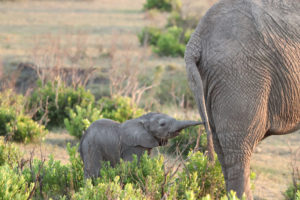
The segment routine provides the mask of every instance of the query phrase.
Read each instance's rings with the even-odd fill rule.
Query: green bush
[[[152,45],[156,45],[159,38],[162,32],[159,28],[153,27],[144,27],[141,33],[138,34],[138,37],[141,45],[145,44],[144,43]]]
[[[12,108],[8,107],[7,108],[3,107],[0,107],[0,136],[6,136],[7,133],[9,133],[9,123],[10,123],[16,120],[16,116],[15,112]]]
[[[101,110],[101,114],[103,118],[106,118],[120,122],[123,122],[130,119],[134,118],[139,117],[143,114],[144,114],[144,110],[140,109],[137,105],[132,103],[129,97],[111,97],[113,98],[104,97],[98,101]]]
[[[49,120],[46,127],[48,128],[59,127],[64,125],[64,119],[68,117],[70,110],[75,108],[76,105],[86,108],[89,104],[94,104],[94,96],[90,92],[85,90],[82,86],[75,89],[70,87],[66,87],[66,86],[57,82],[52,83],[48,82],[48,83],[42,86],[41,83],[38,83],[39,87],[33,92],[29,100],[29,108],[34,109],[39,108],[33,117],[34,120],[38,121],[42,119],[45,114]]]
[[[109,163],[105,163],[100,172],[100,177],[95,182],[98,184],[110,183],[114,181],[116,177],[119,177],[119,181],[120,185],[132,184],[135,189],[140,189],[147,198],[148,199],[161,199],[164,194],[171,194],[171,190],[176,191],[175,185],[171,186],[175,181],[174,176],[171,176],[171,173],[167,173],[165,169],[164,160],[163,156],[151,158],[145,153],[140,159],[139,163],[135,155],[132,162],[126,162],[122,161],[114,168],[110,167]]]
[[[18,115],[16,121],[9,124],[9,129],[12,134],[12,137],[14,141],[20,142],[24,142],[26,143],[37,140],[42,139],[48,132],[45,128],[44,126],[40,125],[36,122],[32,120],[29,116],[23,115]]]
[[[217,161],[215,165],[209,165],[206,157],[200,152],[194,154],[190,153],[188,162],[185,163],[185,167],[181,172],[177,172],[177,168],[181,165],[168,166],[162,156],[151,158],[145,153],[138,163],[136,155],[131,163],[122,161],[113,168],[108,163],[104,163],[100,172],[101,177],[93,180],[93,185],[91,180],[84,181],[83,176],[83,164],[77,152],[78,145],[73,147],[68,144],[67,148],[70,158],[70,164],[63,165],[58,161],[54,161],[53,156],[46,162],[35,159],[21,171],[12,168],[7,165],[0,166],[0,198],[5,199],[27,199],[30,192],[34,190],[34,194],[33,199],[118,199],[160,199],[164,198],[171,199],[196,199],[211,200],[209,199],[238,200],[232,192],[227,199],[224,190],[224,183],[219,163]]]
[[[77,150],[78,150],[78,145],[71,147],[69,143],[67,145],[67,149],[69,156],[70,166],[69,166],[71,181],[72,186],[75,191],[79,191],[80,188],[83,187],[84,183],[84,178],[83,163],[81,158]]]
[[[74,194],[72,197],[73,200],[80,200],[84,199],[97,200],[99,199],[104,200],[116,199],[127,200],[150,200],[169,199],[167,200],[175,199],[179,199],[176,194],[176,191],[170,191],[170,193],[165,195],[164,198],[153,198],[149,193],[148,195],[142,192],[140,188],[135,188],[133,184],[126,184],[124,187],[120,182],[120,177],[116,176],[114,180],[108,183],[99,183],[98,185],[94,186],[90,180],[88,180],[84,188],[81,188],[79,192]],[[185,192],[185,196],[181,199],[191,200],[197,200],[195,199],[204,200],[210,200],[215,199],[210,197],[210,195],[204,196],[206,197],[196,198],[194,192],[190,190]],[[220,200],[240,200],[236,196],[236,192],[232,192],[227,196],[225,195],[220,198]],[[247,200],[244,196],[241,200]]]
[[[102,183],[102,184],[114,182],[115,177],[119,176],[119,182],[121,185],[132,184],[134,188],[140,188],[148,199],[161,199],[163,196],[172,194],[174,199],[183,199],[187,196],[186,191],[190,191],[198,199],[204,197],[208,194],[215,198],[220,198],[225,194],[224,181],[220,163],[216,161],[215,165],[208,164],[208,158],[200,152],[195,153],[190,153],[188,162],[185,164],[185,168],[182,172],[178,172],[176,176],[172,175],[171,170],[168,170],[165,165],[164,158],[161,156],[150,159],[146,153],[141,157],[139,163],[135,156],[132,162],[122,162],[114,168],[110,167],[109,163],[104,164],[100,172],[101,178],[96,179],[96,184]]]
[[[296,196],[296,200],[300,200],[300,190],[298,190]]]
[[[12,90],[11,89],[7,90],[1,91],[0,96],[0,107],[4,107],[7,108],[11,107],[18,112],[23,112],[24,110],[25,99],[23,95],[17,94]]]
[[[183,57],[184,55],[185,49],[185,45],[181,43],[180,44],[180,39],[182,32],[182,28],[176,27],[178,26],[174,26],[169,28],[168,28],[166,32],[161,34],[157,42],[157,44],[154,48],[154,52],[161,56],[172,56],[174,57],[179,56]]]
[[[174,13],[173,11],[169,17],[168,16],[168,21],[166,27],[172,27],[174,26],[181,27],[183,30],[184,35],[187,32],[191,32],[195,29],[197,25],[199,20],[197,18],[189,16],[183,17],[182,12],[174,11]]]
[[[8,136],[8,138],[18,142],[23,142],[27,143],[33,141],[38,140],[42,138],[48,133],[43,126],[32,120],[29,116],[25,115],[22,113],[16,113],[16,111],[12,108],[8,108],[0,107],[0,135],[4,136]]]
[[[28,185],[25,180],[24,176],[21,175],[16,172],[7,165],[2,165],[4,166],[0,166],[0,199],[5,200],[10,200],[12,199],[17,200],[21,200],[28,199],[30,193],[33,188],[33,184]]]
[[[161,199],[161,187],[163,187],[165,175],[164,166],[164,160],[162,156],[155,158],[149,158],[146,152],[141,158],[138,163],[136,155],[132,162],[127,162],[121,161],[119,165],[114,168],[110,167],[109,163],[106,163],[102,168],[100,172],[101,179],[99,177],[96,182],[99,183],[108,183],[113,181],[116,176],[120,176],[120,184],[123,185],[129,184],[133,184],[135,188],[142,188],[144,193],[148,193],[155,199]],[[167,181],[170,177],[170,175],[166,175]],[[167,184],[165,188],[167,190]]]
[[[75,110],[70,110],[69,113],[69,117],[65,118],[64,122],[65,126],[69,133],[70,134],[80,139],[82,136],[85,130],[89,127],[91,123],[101,118],[100,110],[96,108],[92,108],[92,107],[91,103],[87,108],[83,108],[77,105],[75,106]]]
[[[180,28],[176,26],[168,27],[165,31],[161,31],[160,29],[152,27],[145,27],[139,35],[138,33],[139,40],[141,45],[143,45],[145,41],[148,44],[152,45],[152,48],[154,52],[161,56],[174,56],[172,57],[181,56],[181,58],[184,54],[185,49],[185,45],[184,41],[189,39],[190,38],[186,39],[185,37],[190,37],[190,35],[185,35],[182,28]]]
[[[126,97],[111,97],[113,98],[104,97],[98,101],[97,106],[99,109],[90,105],[86,107],[88,108],[83,108],[79,106],[75,106],[75,110],[69,110],[69,117],[64,120],[66,128],[70,134],[80,139],[85,130],[89,127],[91,123],[101,118],[106,118],[117,121],[123,122],[129,119],[135,118],[140,116],[145,112],[141,109],[137,107],[139,106],[132,104],[130,98]]]
[[[144,5],[144,9],[148,10],[152,9],[156,9],[164,11],[168,11],[168,12],[172,10],[172,0],[147,0],[145,4]]]
[[[145,27],[142,31],[138,36],[141,44],[143,45],[145,42],[153,46],[152,50],[156,53],[161,56],[170,56],[175,57],[179,56],[184,57],[185,47],[189,40],[193,31],[196,27],[199,19],[193,16],[183,16],[183,12],[181,10],[181,0],[163,0],[165,1],[157,0],[148,0],[146,4],[145,3],[145,8],[153,8],[155,7],[159,9],[163,5],[160,5],[167,2],[169,6],[169,11],[173,10],[172,11],[168,18],[168,21],[166,25],[163,29],[159,29],[154,27]]]
[[[194,31],[193,29],[189,29],[185,31],[184,36],[184,44],[187,44],[191,36]]]
[[[204,153],[198,152],[194,153],[190,152],[188,156],[189,158],[185,164],[185,168],[178,176],[177,182],[178,186],[178,194],[179,198],[184,197],[186,191],[192,191],[197,199],[206,196],[208,193],[214,199],[219,199],[226,194],[225,189],[225,185],[221,167],[220,163],[217,160],[214,165],[210,164],[207,157],[202,154]]]
[[[59,161],[55,161],[51,155],[49,161],[44,162],[40,160],[34,159],[32,164],[24,169],[22,173],[27,183],[36,184],[35,196],[37,199],[46,198],[48,199],[49,197],[56,198],[62,195],[67,195],[70,190],[70,176],[68,167],[66,165],[62,165]]]
[[[190,151],[194,150],[195,146],[196,146],[197,140],[199,133],[199,126],[194,126],[196,127],[190,127],[183,130],[181,132],[178,136],[169,140],[168,145],[164,147],[166,150],[168,154],[175,154],[175,152],[179,152],[183,157],[187,157]],[[203,153],[206,151],[207,147],[207,137],[206,133],[202,132],[204,133],[200,135],[198,147],[199,148],[195,151],[199,151]]]
[[[295,185],[288,186],[290,187],[285,191],[284,195],[286,200],[300,200],[300,176],[298,180],[297,179],[296,188]]]
[[[8,142],[5,142],[3,137],[0,137],[0,166],[4,165],[5,164],[10,165],[8,166],[12,167],[17,163],[18,163],[21,157],[21,155],[18,148],[14,145]]]
[[[67,148],[70,158],[70,164],[64,165],[59,162],[61,161],[54,161],[52,154],[49,159],[49,160],[45,162],[37,159],[34,159],[30,165],[23,169],[22,173],[27,183],[36,183],[35,192],[35,198],[39,199],[52,198],[57,199],[62,196],[70,197],[72,191],[79,191],[80,188],[83,187],[83,165],[77,151],[78,146],[70,147],[69,143]]]
[[[95,186],[91,183],[91,180],[88,180],[86,184],[83,188],[81,188],[79,192],[74,194],[72,197],[73,200],[83,200],[81,199],[97,200],[101,199],[102,200],[119,199],[134,200],[142,200],[147,199],[144,194],[143,194],[139,188],[137,189],[131,184],[127,184],[123,187],[120,183],[120,180],[118,176],[116,176],[113,181],[105,183],[100,183]]]

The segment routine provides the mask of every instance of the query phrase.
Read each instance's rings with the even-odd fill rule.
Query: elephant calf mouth
[[[159,146],[163,146],[167,145],[168,141],[168,139],[159,139],[157,138],[159,145]]]
[[[177,131],[173,133],[172,132],[172,137],[171,138],[178,136],[180,134],[181,130],[179,130]]]

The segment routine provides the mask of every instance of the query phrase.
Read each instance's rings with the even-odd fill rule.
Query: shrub
[[[225,185],[220,163],[217,160],[214,165],[209,164],[208,158],[202,154],[204,153],[198,152],[194,153],[190,152],[188,156],[189,158],[185,164],[185,168],[178,176],[180,177],[177,179],[178,189],[178,195],[181,200],[184,196],[186,191],[192,191],[195,195],[196,199],[206,196],[208,193],[214,199],[218,199],[222,197],[225,193]]]
[[[34,159],[31,165],[25,168],[22,173],[28,183],[35,183],[36,186],[35,191],[35,197],[40,198],[59,197],[59,195],[65,195],[69,193],[70,187],[70,178],[68,168],[67,166],[61,164],[60,161],[55,161],[51,155],[49,161],[44,162],[40,160]]]
[[[100,110],[96,108],[92,108],[92,107],[91,103],[87,108],[83,108],[77,105],[75,106],[75,110],[70,110],[69,113],[69,117],[67,118],[65,118],[64,123],[69,133],[70,134],[80,139],[82,136],[85,130],[89,127],[91,123],[101,118]]]
[[[182,12],[174,11],[174,13],[173,11],[169,17],[168,16],[168,21],[166,27],[171,27],[175,26],[180,27],[183,29],[183,33],[189,32],[193,31],[196,27],[198,23],[198,19],[194,17],[188,16],[183,17]]]
[[[0,107],[0,136],[5,136],[8,132],[9,134],[9,128],[8,124],[16,120],[16,116],[15,111],[11,108]]]
[[[162,180],[164,173],[164,160],[163,155],[155,158],[150,158],[146,152],[141,156],[139,162],[136,155],[133,156],[133,160],[130,162],[126,162],[121,160],[119,164],[115,167],[111,167],[109,162],[104,163],[104,165],[101,169],[100,174],[101,179],[100,177],[97,182],[106,182],[113,181],[116,176],[120,176],[120,179],[123,184],[131,183],[135,185],[144,186],[147,177],[151,177],[155,180]]]
[[[0,96],[0,107],[7,107],[5,108],[11,107],[18,112],[23,112],[24,110],[25,99],[23,95],[17,94],[10,89],[8,90],[1,91]]]
[[[215,165],[208,164],[208,159],[199,152],[194,154],[190,153],[189,156],[189,160],[186,164],[186,168],[181,172],[177,172],[177,175],[174,174],[179,166],[172,166],[166,167],[163,156],[159,156],[154,158],[149,158],[146,152],[141,158],[138,163],[136,155],[131,163],[122,161],[113,168],[108,163],[104,163],[100,172],[100,177],[93,181],[98,188],[99,184],[107,189],[98,189],[99,195],[105,195],[108,190],[105,185],[113,183],[124,187],[121,188],[126,188],[126,186],[130,184],[135,189],[140,190],[146,199],[160,199],[163,197],[168,197],[168,199],[184,199],[188,196],[194,196],[194,199],[200,199],[208,194],[215,198],[221,198],[225,193],[223,177],[220,164],[217,161]],[[86,195],[93,194],[90,190]],[[81,189],[81,196],[85,192]],[[119,194],[125,191],[119,191],[118,194]],[[95,190],[94,187],[89,189]]]
[[[139,40],[141,45],[143,45],[145,41],[148,44],[152,45],[152,48],[154,52],[161,56],[172,56],[174,57],[179,56],[183,56],[184,54],[185,48],[185,44],[183,44],[183,40],[186,40],[183,32],[182,28],[178,28],[177,26],[173,26],[168,28],[164,31],[161,31],[160,29],[152,27],[145,27],[139,35],[138,33]],[[186,37],[189,37],[188,34]]]
[[[194,31],[195,30],[189,29],[185,31],[184,36],[184,44],[187,44],[191,36]]]
[[[168,28],[166,33],[162,33],[159,38],[157,42],[157,44],[154,49],[154,53],[155,52],[161,56],[171,56],[175,57],[177,56],[181,56],[183,57],[185,49],[185,45],[181,43],[180,42],[180,37],[182,33],[182,29],[177,27],[178,26],[174,26],[169,28]]]
[[[141,33],[138,34],[138,37],[141,45],[145,44],[144,43],[152,45],[156,45],[159,38],[162,32],[159,28],[153,27],[144,27]]]
[[[10,200],[12,199],[17,200],[21,200],[28,199],[28,198],[33,187],[33,183],[28,186],[25,180],[24,176],[21,175],[17,173],[7,165],[2,165],[4,166],[0,166],[0,199],[6,200]]]
[[[127,184],[123,187],[120,183],[120,177],[116,176],[113,181],[105,183],[100,183],[95,186],[91,183],[91,180],[88,180],[86,185],[84,186],[86,187],[81,188],[79,192],[74,194],[71,199],[77,200],[88,199],[93,200],[97,200],[102,199],[100,200],[121,199],[125,199],[140,200],[147,199],[140,189],[135,189],[133,185],[131,184]]]
[[[96,181],[97,184],[102,183],[109,183],[116,179],[114,178],[119,175],[120,185],[132,184],[134,188],[141,189],[145,196],[147,196],[147,199],[160,199],[166,194],[172,194],[172,190],[176,196],[176,185],[171,184],[175,182],[175,178],[171,174],[166,172],[164,162],[163,156],[151,158],[145,153],[140,159],[139,163],[135,155],[132,162],[127,162],[121,161],[118,165],[113,168],[107,163],[104,164],[100,172],[100,177]]]
[[[79,87],[75,89],[70,87],[66,87],[62,84],[58,84],[57,81],[53,83],[48,82],[48,83],[42,86],[40,82],[38,87],[32,94],[29,101],[29,108],[32,109],[39,108],[33,117],[33,119],[37,121],[42,119],[46,115],[49,120],[47,124],[47,128],[59,127],[64,125],[64,119],[67,118],[70,110],[75,108],[76,105],[86,108],[89,104],[94,104],[94,97],[89,91],[85,91],[84,87]]]
[[[26,182],[36,184],[35,189],[35,194],[34,194],[37,199],[52,198],[57,199],[61,196],[66,196],[69,198],[71,195],[71,191],[78,191],[83,185],[83,165],[77,151],[78,146],[71,147],[68,143],[67,148],[70,158],[70,164],[64,165],[59,162],[61,161],[55,161],[51,154],[47,162],[36,159],[34,159],[30,165],[23,169],[22,173],[25,178]]]
[[[44,126],[40,125],[36,122],[32,120],[29,116],[23,115],[18,115],[16,121],[9,124],[9,129],[12,134],[12,137],[14,141],[20,142],[24,142],[26,143],[40,139],[41,139],[48,133]]]
[[[69,167],[70,171],[71,183],[73,185],[73,189],[78,192],[80,188],[83,187],[84,183],[84,178],[83,163],[77,150],[78,150],[78,145],[71,147],[69,143],[67,145],[67,149],[69,156],[70,165]]]
[[[121,122],[123,122],[129,119],[135,118],[140,116],[144,114],[144,110],[140,109],[136,104],[131,103],[130,98],[128,97],[123,97],[119,96],[121,97],[115,97],[109,98],[105,97],[99,100],[98,103],[101,109],[101,114],[103,118],[106,118]]]
[[[144,9],[148,10],[151,9],[156,9],[164,11],[168,11],[168,12],[172,10],[172,1],[170,0],[147,0],[147,1],[144,5]]]
[[[138,36],[141,44],[147,43],[153,46],[152,50],[156,53],[161,56],[170,56],[174,57],[179,56],[183,57],[186,45],[190,38],[193,31],[196,27],[199,19],[193,16],[184,16],[181,7],[181,0],[163,0],[165,1],[157,0],[148,0],[144,6],[149,9],[154,8],[161,9],[159,8],[163,6],[161,4],[165,3],[169,4],[169,11],[173,10],[172,11],[168,18],[168,21],[164,29],[160,29],[153,27],[145,27],[142,31]]]
[[[140,116],[145,112],[136,105],[131,103],[130,97],[111,97],[113,98],[104,97],[98,101],[98,105],[99,109],[96,108],[91,105],[87,106],[87,108],[83,108],[79,106],[75,106],[76,110],[69,110],[69,117],[65,119],[65,125],[67,129],[70,134],[76,137],[80,139],[84,131],[89,127],[91,123],[100,118],[106,118],[121,122],[123,122],[129,119],[135,118]]]
[[[4,136],[8,136],[15,141],[20,142],[25,142],[25,143],[40,139],[44,137],[47,133],[47,132],[44,128],[44,126],[40,125],[34,121],[28,116],[21,113],[17,114],[15,110],[12,108],[8,108],[0,107],[0,135]]]
[[[296,183],[296,188],[295,185],[293,185],[289,186],[287,190],[285,191],[284,195],[286,199],[287,200],[300,200],[300,178],[299,176],[298,183]]]
[[[190,151],[194,150],[195,146],[196,146],[197,140],[199,133],[199,126],[194,126],[196,127],[190,127],[183,130],[181,132],[177,137],[170,139],[168,145],[165,147],[168,154],[173,154],[178,151],[180,152],[180,153],[183,157],[187,157]],[[207,147],[207,142],[206,133],[204,133],[200,135],[197,152],[198,151],[199,151],[203,153],[206,151]]]
[[[12,167],[20,160],[21,156],[21,155],[18,148],[14,145],[10,143],[7,142],[7,143],[4,142],[4,138],[2,137],[0,137],[0,166],[1,166],[5,164],[10,165],[8,166]]]

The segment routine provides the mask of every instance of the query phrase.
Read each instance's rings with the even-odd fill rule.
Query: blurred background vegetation
[[[168,145],[154,150],[151,158],[145,155],[140,163],[122,163],[114,169],[108,166],[101,171],[103,179],[84,183],[83,178],[82,163],[77,153],[76,145],[87,127],[94,121],[100,118],[108,118],[121,122],[137,117],[149,111],[163,112],[179,119],[200,119],[186,77],[183,57],[186,44],[201,17],[217,0],[80,0],[48,1],[16,0],[0,0],[0,136],[2,136],[0,146],[0,189],[0,198],[5,199],[86,199],[127,199],[181,199],[220,198],[224,196],[224,183],[219,163],[209,167],[205,154],[206,144],[206,134],[202,127],[194,127],[186,129],[177,137],[169,141]],[[263,143],[264,147],[255,152],[252,169],[258,176],[252,175],[254,194],[259,199],[295,199],[300,186],[299,167],[299,146],[300,139],[299,134],[268,140]]]

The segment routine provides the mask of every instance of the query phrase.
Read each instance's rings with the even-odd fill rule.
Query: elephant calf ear
[[[120,129],[121,133],[120,132],[121,142],[124,143],[129,146],[141,146],[147,148],[153,148],[159,146],[159,144],[157,140],[149,133],[145,129],[142,123],[141,122],[137,122],[133,120],[132,121],[130,120],[121,125]]]

